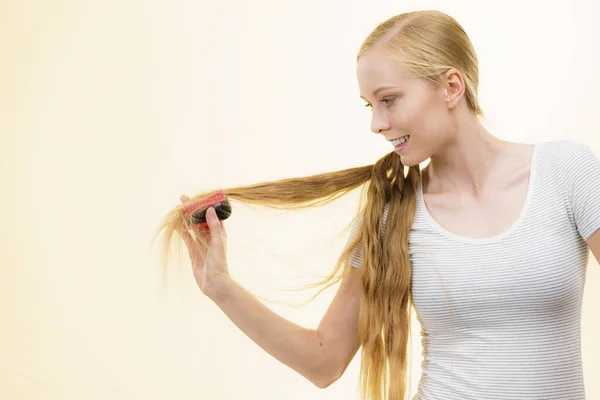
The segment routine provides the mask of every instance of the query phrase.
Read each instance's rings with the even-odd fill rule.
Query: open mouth
[[[405,148],[406,147],[410,137],[409,135],[406,136],[392,141],[392,143],[396,150],[400,150]]]

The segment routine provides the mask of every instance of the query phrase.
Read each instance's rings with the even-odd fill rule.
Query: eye
[[[391,97],[393,98],[385,98],[380,100],[384,105],[388,106],[392,104],[394,102],[395,98],[396,97]],[[371,104],[367,103],[366,105],[364,106],[372,111],[373,110],[373,106]]]
[[[394,102],[395,98],[385,98],[380,101],[389,106],[390,105]]]

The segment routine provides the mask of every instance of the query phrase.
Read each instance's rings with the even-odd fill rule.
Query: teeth
[[[403,144],[406,140],[407,141],[409,137],[408,135],[399,139],[393,140],[392,143],[395,147],[396,146]]]

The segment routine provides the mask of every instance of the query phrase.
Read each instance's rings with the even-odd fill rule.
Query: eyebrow
[[[375,90],[373,93],[374,96],[378,94],[377,93],[383,90],[388,89],[396,88],[399,86],[384,86]],[[363,96],[360,96],[361,99],[366,100]]]

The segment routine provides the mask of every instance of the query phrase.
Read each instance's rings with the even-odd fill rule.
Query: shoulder
[[[587,145],[581,142],[571,139],[560,139],[558,140],[540,142],[539,145],[548,153],[556,157],[556,161],[564,165],[569,166],[571,162],[576,162],[596,157],[592,149]]]
[[[588,201],[589,196],[597,196],[600,189],[600,162],[595,152],[586,144],[570,139],[563,139],[543,144],[547,150],[548,157],[555,166],[554,171],[566,192],[572,202],[577,202]]]
[[[580,176],[584,171],[597,165],[598,159],[595,153],[588,145],[572,139],[560,139],[558,140],[539,142],[538,147],[541,164],[551,164],[554,173],[556,173],[568,184],[569,180],[576,176]]]
[[[563,140],[566,152],[565,155],[565,160],[572,162],[581,163],[588,163],[592,162],[593,163],[597,161],[597,157],[594,151],[587,145],[583,143],[577,141],[571,140]]]

